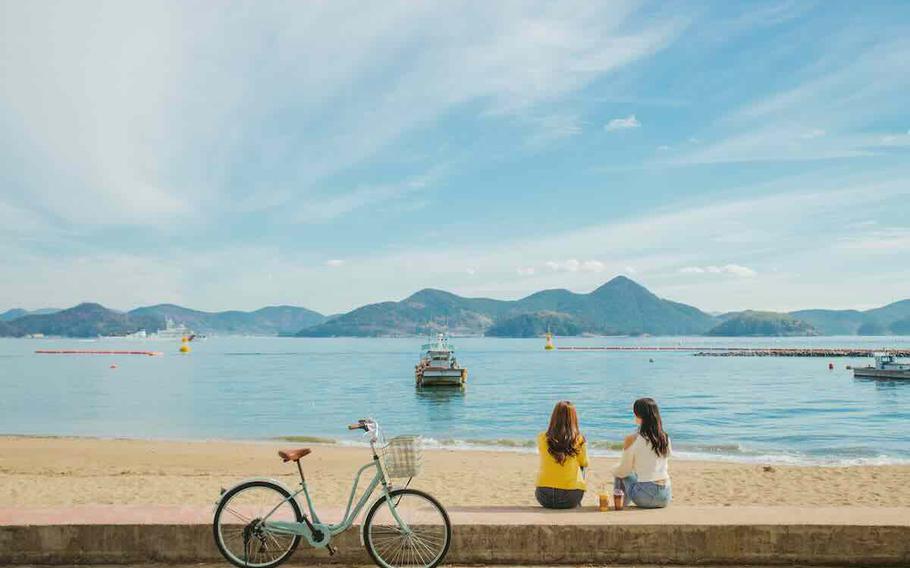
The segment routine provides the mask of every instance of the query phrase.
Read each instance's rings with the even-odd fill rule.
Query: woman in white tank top
[[[668,460],[671,454],[671,445],[669,436],[664,432],[658,406],[652,398],[643,398],[635,401],[633,408],[635,419],[639,426],[638,432],[626,437],[621,462],[613,468],[614,482],[614,499],[618,510],[631,503],[643,508],[657,508],[666,507],[672,499],[672,495],[668,465]]]

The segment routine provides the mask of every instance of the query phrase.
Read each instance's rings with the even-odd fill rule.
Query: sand
[[[34,507],[103,504],[211,505],[221,489],[253,476],[274,477],[294,486],[298,475],[293,464],[283,464],[275,453],[279,448],[309,446],[314,452],[303,460],[309,484],[320,505],[344,506],[356,467],[370,460],[367,448],[312,444],[290,444],[282,442],[164,441],[21,437],[0,437],[0,507]],[[674,504],[690,506],[821,506],[910,507],[910,465],[833,467],[775,465],[768,470],[763,465],[675,459],[671,463]],[[537,455],[507,452],[435,450],[424,452],[424,471],[411,485],[429,491],[449,506],[532,505]],[[609,480],[609,470],[616,458],[593,458],[588,489],[596,489]],[[584,503],[595,504],[594,490],[587,492]]]

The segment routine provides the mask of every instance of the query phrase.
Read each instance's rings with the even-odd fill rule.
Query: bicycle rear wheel
[[[452,533],[450,520],[444,508],[431,496],[416,489],[400,489],[390,492],[391,505],[384,496],[373,504],[364,522],[364,542],[368,552],[376,564],[384,568],[433,568],[443,561],[449,549]]]
[[[271,521],[303,522],[302,514],[297,503],[283,487],[274,483],[258,480],[244,483],[232,489],[222,497],[214,515],[213,528],[215,542],[219,550],[228,561],[240,568],[275,568],[289,558],[300,542],[300,535],[276,534],[262,523],[263,517],[274,511],[267,519]]]

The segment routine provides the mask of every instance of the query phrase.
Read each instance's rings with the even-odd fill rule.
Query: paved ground
[[[68,566],[58,565],[53,568],[231,568],[231,564],[225,564],[149,564],[127,565],[78,565]],[[757,565],[690,566],[675,565],[671,568],[780,568],[780,566],[773,567],[769,566],[764,567]],[[667,568],[666,566],[648,565],[609,565],[610,568]],[[331,565],[319,565],[307,564],[308,568],[340,568],[344,565],[337,564]],[[482,566],[475,565],[469,566],[443,565],[447,568],[485,568]],[[48,566],[16,565],[7,568],[48,568]],[[375,568],[375,565],[350,565],[350,568]],[[786,568],[810,568],[809,566],[788,564]],[[517,566],[497,565],[489,568],[520,568]],[[541,565],[534,568],[566,568],[566,566],[549,566]],[[287,567],[299,566],[303,565],[289,562]],[[825,568],[813,564],[812,568]]]

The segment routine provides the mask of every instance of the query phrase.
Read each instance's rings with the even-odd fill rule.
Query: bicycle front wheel
[[[434,568],[443,561],[449,549],[452,533],[450,520],[444,508],[431,496],[416,489],[400,489],[390,492],[388,500],[383,496],[373,504],[364,521],[364,542],[368,552],[376,564],[384,568]]]
[[[299,544],[300,536],[275,533],[268,528],[263,521],[267,515],[270,521],[303,522],[302,514],[297,503],[282,486],[266,481],[256,480],[239,485],[223,496],[214,514],[213,529],[216,545],[226,559],[239,568],[274,568],[287,560]]]

